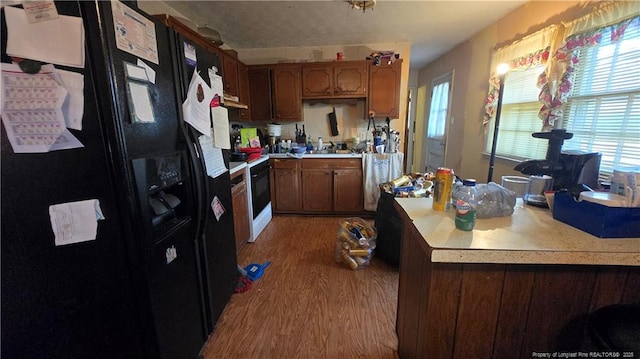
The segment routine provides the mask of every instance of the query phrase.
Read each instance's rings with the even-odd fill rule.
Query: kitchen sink
[[[313,150],[305,152],[308,154],[335,154],[337,153],[336,150],[332,149],[325,149],[323,150]]]

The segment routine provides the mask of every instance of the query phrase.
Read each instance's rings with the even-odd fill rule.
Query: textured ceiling
[[[523,4],[527,0],[484,1],[480,0],[470,1],[446,0],[436,1],[408,1],[378,0],[374,8],[365,12],[353,8],[344,0],[313,1],[179,1],[165,1],[165,3],[199,26],[206,25],[219,31],[225,44],[234,49],[323,46],[407,42],[411,43],[410,68],[415,71]]]

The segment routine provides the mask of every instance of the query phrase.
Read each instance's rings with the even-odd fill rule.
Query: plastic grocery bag
[[[377,234],[377,230],[362,219],[358,217],[344,219],[340,223],[340,227],[337,233],[335,256],[336,263],[344,263],[350,268],[354,270],[368,266],[373,254],[376,244]]]
[[[478,196],[478,205],[476,209],[476,218],[489,218],[494,217],[509,216],[513,214],[516,201],[515,192],[505,188],[504,187],[493,182],[489,182],[488,184],[477,184],[476,189]]]

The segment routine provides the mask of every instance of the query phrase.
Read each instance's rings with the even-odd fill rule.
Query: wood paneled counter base
[[[547,209],[529,208],[518,209],[511,217],[478,220],[472,233],[455,230],[453,212],[431,211],[431,199],[396,199],[395,204],[403,221],[402,249],[401,253],[397,320],[398,348],[400,358],[532,358],[533,353],[574,352],[594,349],[585,330],[585,320],[588,313],[607,304],[640,302],[640,239],[600,239],[553,219]]]

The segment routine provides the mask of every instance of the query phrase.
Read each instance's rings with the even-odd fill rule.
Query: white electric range
[[[270,195],[270,184],[268,155],[263,155],[258,159],[249,161],[244,169],[246,172],[245,176],[247,183],[248,202],[250,205],[249,214],[251,234],[249,242],[253,242],[257,239],[264,229],[272,219],[272,211]],[[231,162],[230,167],[235,163]]]

